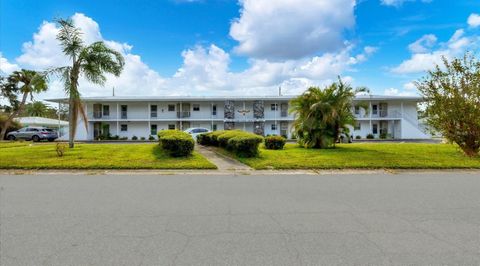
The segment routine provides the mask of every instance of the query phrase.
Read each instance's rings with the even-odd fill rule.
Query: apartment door
[[[283,121],[281,122],[280,123],[280,135],[286,138],[288,137],[288,122],[284,121]]]
[[[101,122],[94,122],[93,127],[94,125],[93,130],[93,134],[94,140],[97,140],[101,135],[102,126]]]
[[[102,118],[102,105],[100,104],[93,104],[93,117],[96,118]]]
[[[387,117],[388,115],[388,104],[386,103],[380,103],[379,106],[379,111],[380,117]]]

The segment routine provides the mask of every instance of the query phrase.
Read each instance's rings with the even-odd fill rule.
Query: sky
[[[374,95],[416,95],[415,81],[426,75],[426,71],[441,63],[442,55],[449,59],[461,56],[467,51],[477,53],[480,34],[480,1],[466,0],[210,0],[160,0],[156,1],[136,0],[95,1],[91,0],[74,1],[52,0],[1,0],[0,5],[0,74],[5,75],[22,68],[41,71],[53,67],[68,65],[70,61],[63,54],[56,38],[58,30],[55,20],[59,18],[70,18],[81,31],[86,45],[96,41],[103,41],[110,47],[122,53],[126,63],[122,74],[118,77],[109,75],[106,84],[102,87],[80,79],[81,96],[111,96],[113,87],[117,96],[177,95],[207,96],[218,95],[277,95],[279,87],[285,95],[298,95],[311,86],[323,87],[336,80],[338,75],[353,86],[367,86]],[[65,96],[61,82],[51,78],[49,90],[35,97],[40,100]]]

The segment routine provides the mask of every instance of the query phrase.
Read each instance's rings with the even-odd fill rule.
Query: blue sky
[[[102,40],[125,55],[127,64],[121,78],[110,77],[104,89],[81,81],[81,89],[84,96],[107,95],[113,86],[120,95],[213,95],[274,94],[280,85],[287,94],[298,94],[311,85],[324,86],[340,75],[355,86],[368,86],[374,94],[406,95],[417,93],[411,82],[424,75],[426,70],[438,63],[442,55],[449,58],[462,55],[466,50],[477,51],[480,26],[480,1],[414,0],[274,0],[211,0],[117,1],[4,0],[0,6],[0,70],[4,75],[18,68],[44,69],[69,63],[62,56],[55,40],[56,26],[53,19],[71,17],[82,30],[87,42]],[[52,81],[51,90],[39,98],[63,96],[60,82]]]

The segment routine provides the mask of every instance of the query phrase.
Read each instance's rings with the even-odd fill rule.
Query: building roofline
[[[283,96],[111,96],[89,97],[82,97],[82,101],[87,102],[148,102],[161,101],[165,102],[172,101],[219,101],[232,100],[241,101],[264,100],[291,100],[299,95],[285,95]],[[374,95],[357,95],[354,101],[377,100],[395,100],[414,101],[419,102],[423,101],[423,98],[419,96],[396,96]],[[64,103],[68,102],[69,98],[53,98],[51,99],[46,99],[46,101],[58,103]]]

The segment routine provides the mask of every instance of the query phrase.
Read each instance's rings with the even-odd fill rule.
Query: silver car
[[[20,129],[16,131],[9,132],[7,135],[7,139],[10,140],[17,140],[19,139],[32,140],[36,142],[43,140],[53,141],[58,138],[57,134],[54,130],[43,127],[26,127]]]
[[[196,138],[198,135],[206,133],[211,132],[209,129],[203,128],[189,128],[183,131],[191,135],[194,140],[196,140]]]

